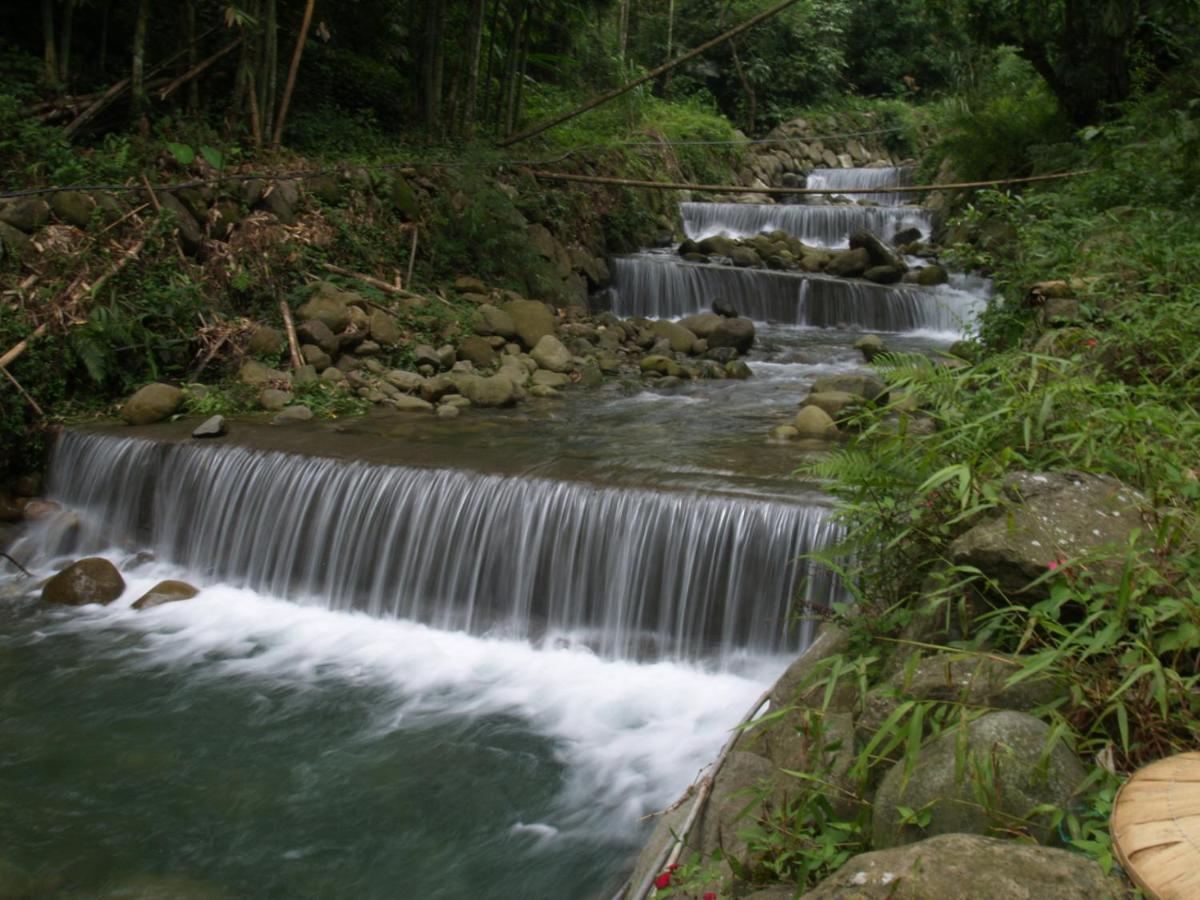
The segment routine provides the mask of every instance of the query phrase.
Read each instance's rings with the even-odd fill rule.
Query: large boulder
[[[277,218],[283,225],[294,225],[297,220],[297,209],[300,198],[299,182],[289,179],[274,181],[268,188],[261,199],[261,204]]]
[[[473,327],[476,333],[485,336],[495,335],[500,337],[509,338],[517,336],[516,325],[511,315],[503,310],[486,303],[478,308]]]
[[[506,374],[499,373],[490,377],[485,377],[469,374],[455,375],[453,381],[460,393],[476,406],[483,407],[501,407],[513,405],[518,398],[517,387]]]
[[[38,197],[28,197],[14,200],[0,206],[0,221],[20,230],[26,233],[30,233],[42,227],[49,221],[50,209],[46,201]]]
[[[133,604],[134,609],[141,610],[169,603],[193,598],[198,595],[199,590],[188,583],[176,580],[164,580],[155,585]]]
[[[860,248],[846,250],[834,253],[824,269],[827,273],[841,277],[857,277],[863,275],[871,265],[871,257],[865,249]]]
[[[513,323],[513,330],[525,349],[530,351],[544,336],[553,334],[555,329],[555,316],[544,303],[531,300],[515,300],[505,305],[502,310],[508,314]]]
[[[462,340],[458,348],[458,357],[470,362],[478,368],[486,368],[496,365],[499,359],[497,352],[485,338],[477,336],[470,336]]]
[[[736,246],[730,249],[728,255],[734,266],[741,268],[755,268],[760,267],[764,264],[758,253],[750,247],[742,246]]]
[[[96,202],[89,194],[79,191],[60,191],[51,194],[49,204],[55,215],[62,222],[80,228],[85,228],[89,225],[96,208]]]
[[[690,353],[693,349],[697,339],[696,334],[680,324],[666,320],[657,320],[650,324],[649,329],[656,338],[666,339],[672,352],[679,353]]]
[[[369,317],[369,331],[371,339],[385,347],[393,347],[399,345],[403,339],[403,335],[394,318],[383,310],[373,309]]]
[[[6,262],[10,260],[30,260],[38,253],[31,238],[19,229],[4,222],[0,221],[0,263]]]
[[[886,402],[888,394],[888,388],[884,383],[874,376],[865,374],[844,374],[817,379],[810,390],[813,394],[833,392],[842,392],[855,395],[868,402]]]
[[[859,395],[841,391],[810,393],[802,403],[802,407],[815,406],[821,409],[836,421],[841,421],[849,418],[863,407],[863,398]]]
[[[851,249],[861,249],[867,251],[872,267],[887,267],[896,269],[901,273],[907,270],[907,264],[903,256],[879,237],[868,231],[860,231],[851,235],[849,239],[849,245]]]
[[[95,603],[105,605],[117,599],[124,591],[125,583],[116,567],[108,560],[98,557],[89,557],[71,564],[49,579],[42,588],[42,598],[44,602],[62,605],[79,606]]]
[[[133,394],[124,404],[121,411],[122,417],[130,425],[144,425],[154,423],[165,419],[176,412],[183,402],[183,393],[179,388],[161,383],[154,383],[143,387]]]
[[[1040,842],[1048,842],[1053,835],[1048,816],[1034,814],[1034,809],[1047,805],[1067,810],[1087,774],[1075,754],[1041,720],[1020,711],[999,711],[982,716],[961,727],[947,731],[922,748],[910,772],[904,760],[896,762],[884,777],[873,799],[872,828],[873,846],[880,849],[911,843],[936,834],[1003,832],[1019,826],[1030,830]],[[902,821],[900,806],[927,812],[930,817],[924,828]]]
[[[297,337],[301,345],[307,344],[316,346],[326,354],[333,355],[340,350],[340,340],[321,319],[311,319],[301,323],[296,329]]]
[[[1104,874],[1096,862],[1081,854],[1014,841],[969,834],[946,834],[901,847],[862,854],[849,859],[840,869],[803,896],[803,900],[1018,900],[1110,900],[1128,896],[1121,882]]]
[[[264,356],[272,356],[281,352],[286,345],[286,336],[280,331],[270,326],[260,324],[251,334],[248,341],[247,349],[254,354]]]
[[[274,384],[290,384],[292,379],[290,374],[267,366],[256,360],[246,360],[239,370],[238,378],[242,383],[258,387]]]
[[[573,359],[571,354],[558,338],[551,334],[547,334],[542,337],[531,351],[530,355],[540,368],[547,369],[553,372],[561,373],[570,371],[573,366]]]
[[[775,766],[764,757],[750,752],[735,750],[729,754],[714,780],[712,790],[698,825],[699,847],[702,857],[707,858],[719,850],[727,858],[738,860],[743,866],[750,863],[750,850],[743,833],[758,818],[766,815],[769,808],[769,799],[774,792],[775,778]]]
[[[700,313],[685,317],[679,321],[678,325],[688,330],[698,338],[707,339],[722,321],[723,316],[715,313]]]
[[[1006,592],[1026,591],[1034,597],[1048,594],[1049,584],[1029,585],[1041,576],[1065,563],[1108,580],[1118,578],[1134,531],[1146,528],[1145,517],[1151,513],[1151,503],[1143,494],[1108,476],[1074,472],[1043,473],[1015,472],[1004,481],[1001,506],[991,517],[967,531],[950,546],[950,557],[955,564],[976,567]]]
[[[347,306],[348,295],[333,285],[323,282],[317,285],[316,289],[306,302],[296,310],[297,317],[303,322],[311,320],[319,320],[334,334],[344,331],[350,322],[350,315]]]
[[[794,418],[792,426],[798,432],[797,436],[801,438],[831,439],[836,437],[838,433],[836,423],[830,415],[818,406],[806,406],[801,409]]]
[[[182,248],[189,253],[195,253],[204,242],[204,235],[200,224],[185,204],[173,194],[164,192],[159,195],[162,209],[167,212],[173,217],[177,236]]]
[[[732,348],[739,353],[747,353],[751,348],[755,340],[756,332],[753,321],[744,317],[736,318],[722,318],[720,322],[708,335],[706,339],[710,350],[726,347]]]

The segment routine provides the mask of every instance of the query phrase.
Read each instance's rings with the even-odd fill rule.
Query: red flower
[[[714,892],[706,892],[703,896],[703,900],[717,900],[717,894]]]
[[[1093,338],[1086,341],[1086,346],[1093,347],[1097,346],[1098,340]]]
[[[656,888],[661,889],[668,887],[671,881],[671,875],[670,871],[665,871],[655,879],[654,884]]]
[[[666,871],[672,873],[679,868],[679,863],[674,863],[669,865],[668,864]]]

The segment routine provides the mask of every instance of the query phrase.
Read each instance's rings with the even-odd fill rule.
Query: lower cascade
[[[235,447],[207,447],[67,431],[59,441],[51,466],[52,496],[81,519],[38,539],[56,553],[99,552],[122,540],[130,549],[149,547],[161,558],[214,579],[311,604],[427,623],[439,628],[543,640],[580,641],[608,658],[684,658],[777,653],[802,648],[809,634],[793,623],[793,596],[822,608],[839,598],[836,581],[799,558],[833,543],[839,529],[823,506],[481,474],[469,471],[372,465]]]

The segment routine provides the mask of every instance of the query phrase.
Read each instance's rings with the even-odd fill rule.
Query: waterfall
[[[810,188],[820,188],[836,190],[871,189],[906,186],[912,183],[912,167],[879,167],[873,168],[829,169],[818,168],[808,175],[806,186]],[[899,206],[910,202],[914,195],[902,192],[893,193],[839,194],[832,195],[856,201],[867,200],[885,206]],[[829,197],[823,197],[818,202],[827,204]]]
[[[757,320],[804,326],[891,332],[930,331],[959,334],[982,302],[978,296],[951,287],[881,286],[870,282],[815,275],[687,263],[669,255],[645,254],[612,259],[613,284],[607,296],[616,315],[675,318],[710,309],[714,299],[723,299],[744,315]]]
[[[685,202],[680,205],[685,236],[695,241],[718,234],[736,238],[780,230],[811,244],[832,248],[848,247],[848,237],[856,231],[867,230],[888,239],[898,231],[909,228],[918,228],[926,240],[932,231],[932,212],[918,206],[866,207],[854,205],[834,205],[824,206]]]
[[[124,541],[130,549],[149,546],[159,557],[208,578],[307,603],[423,622],[441,628],[542,640],[581,640],[605,656],[622,658],[689,657],[789,651],[804,646],[809,634],[789,621],[793,596],[824,606],[839,597],[833,576],[798,559],[801,554],[830,545],[840,532],[826,508],[766,500],[622,488],[453,470],[376,465],[236,447],[177,443],[65,431],[54,448],[50,471],[51,496],[80,518],[78,525],[39,536],[58,554],[98,552]]]

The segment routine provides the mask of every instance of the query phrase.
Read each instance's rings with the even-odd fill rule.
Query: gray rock
[[[900,281],[904,274],[904,271],[894,266],[872,266],[864,272],[863,276],[865,279],[878,284],[894,284]]]
[[[350,323],[350,315],[348,309],[348,297],[352,296],[326,282],[320,282],[307,301],[296,310],[296,316],[300,321],[319,320],[334,334],[344,331]]]
[[[841,251],[834,253],[824,270],[830,274],[841,277],[858,277],[864,274],[871,265],[871,259],[869,253],[864,249],[859,248]]]
[[[143,387],[136,392],[126,401],[121,410],[122,418],[131,425],[145,425],[163,420],[175,413],[183,403],[183,393],[179,388],[161,383],[154,383]]]
[[[700,313],[683,318],[677,324],[688,330],[698,338],[707,339],[722,321],[722,316],[715,313]]]
[[[800,438],[832,439],[837,437],[838,432],[836,423],[830,415],[818,406],[808,406],[802,408],[795,417],[792,423]]]
[[[478,307],[473,327],[477,334],[488,336],[494,335],[505,338],[515,337],[517,334],[515,322],[510,314],[494,306],[489,304]]]
[[[442,419],[458,417],[461,412],[459,407],[454,405],[439,405],[436,409],[436,413],[437,417]]]
[[[51,194],[49,204],[54,214],[60,221],[78,228],[86,228],[90,223],[93,214],[96,208],[96,201],[89,195],[80,191],[62,191]]]
[[[379,309],[372,309],[369,318],[369,332],[371,339],[384,347],[394,347],[401,343],[403,336],[393,317],[389,314]]]
[[[301,354],[307,365],[312,365],[319,373],[333,364],[331,356],[319,347],[312,344],[305,344],[301,346]]]
[[[272,356],[281,352],[286,344],[286,336],[280,331],[270,326],[260,325],[250,335],[247,347],[251,353],[264,356]]]
[[[513,330],[524,348],[529,350],[536,346],[542,337],[553,334],[555,329],[555,316],[547,306],[541,302],[529,300],[517,300],[504,305],[503,310],[513,321]]]
[[[276,414],[272,420],[272,424],[283,425],[308,421],[313,419],[314,415],[309,407],[302,405],[296,405],[287,407]]]
[[[887,351],[882,338],[878,335],[873,334],[864,336],[855,342],[854,348],[860,351],[867,362],[870,362],[883,353]]]
[[[303,386],[316,383],[319,379],[318,372],[314,366],[306,364],[302,366],[296,371],[292,377],[292,383],[296,386]]]
[[[1024,591],[1027,596],[1048,596],[1048,582],[1030,588],[1030,583],[1065,562],[1108,580],[1118,579],[1133,531],[1145,529],[1144,517],[1152,512],[1152,505],[1145,496],[1111,477],[1073,472],[1045,473],[1018,472],[1009,476],[1004,482],[1002,508],[958,538],[949,548],[950,557],[956,565],[974,566],[1006,592]]]
[[[99,557],[89,557],[71,564],[49,579],[43,587],[41,597],[44,602],[62,605],[78,606],[95,603],[105,605],[117,599],[124,591],[125,583],[115,566],[107,560]]]
[[[558,338],[553,335],[544,335],[530,352],[531,357],[540,368],[560,373],[569,372],[573,367],[573,358],[571,354]]]
[[[389,370],[383,376],[388,383],[407,393],[415,393],[419,391],[425,380],[420,374],[400,370]]]
[[[738,318],[723,318],[720,322],[706,337],[707,343],[710,350],[729,347],[742,354],[749,352],[755,340],[756,331],[753,321],[748,318],[740,317]]]
[[[726,377],[730,379],[743,380],[753,377],[753,372],[750,368],[744,361],[735,359],[726,363],[724,368]]]
[[[1040,842],[1048,842],[1053,835],[1047,816],[1030,817],[1034,808],[1046,804],[1066,810],[1087,774],[1073,752],[1056,737],[1052,743],[1049,725],[1023,712],[1001,711],[985,715],[960,728],[949,730],[922,747],[910,774],[905,772],[906,761],[898,761],[886,774],[874,796],[872,818],[873,846],[879,849],[910,843],[932,835],[958,833],[984,834],[1020,826],[1029,829]],[[932,816],[926,828],[901,822],[898,806],[928,811]]]
[[[383,349],[377,342],[369,340],[364,340],[354,349],[354,354],[361,357],[378,355]]]
[[[298,338],[302,345],[307,344],[314,345],[329,356],[337,354],[340,348],[339,338],[333,333],[325,323],[318,319],[313,319],[302,323],[296,328]]]
[[[428,365],[432,367],[436,370],[441,368],[441,359],[437,350],[427,344],[418,344],[413,351],[414,362],[419,366],[424,365]]]
[[[338,384],[346,380],[346,374],[336,367],[331,365],[320,373],[319,380],[331,384]]]
[[[1119,880],[1105,876],[1096,862],[1081,854],[1014,841],[969,834],[946,834],[894,849],[886,849],[855,856],[804,896],[803,900],[1001,900],[1115,900],[1129,895]]]
[[[736,246],[730,249],[728,255],[734,266],[741,268],[754,268],[763,266],[763,262],[758,253],[750,247]]]
[[[186,205],[172,193],[162,192],[159,196],[162,209],[173,217],[177,236],[183,250],[189,253],[195,253],[202,245],[204,241],[204,235],[200,224]]]
[[[195,428],[192,433],[192,437],[197,438],[204,438],[219,437],[225,435],[228,431],[228,427],[227,422],[224,416],[218,414],[211,417]]]
[[[136,601],[134,603],[132,609],[141,610],[158,606],[169,603],[193,598],[199,594],[199,589],[185,582],[174,580],[165,580],[157,584]]]
[[[811,393],[842,392],[853,394],[861,397],[868,402],[886,402],[888,394],[887,386],[876,377],[869,375],[858,375],[848,374],[827,377],[815,380]]]
[[[12,259],[26,261],[31,259],[37,255],[37,251],[32,240],[22,231],[4,222],[0,222],[0,262]]]
[[[682,373],[682,369],[675,361],[666,356],[653,354],[643,358],[640,363],[640,368],[643,373],[650,373],[665,376],[679,377]]]
[[[923,286],[935,286],[947,283],[949,280],[949,274],[941,265],[929,265],[921,268],[916,275],[916,283]]]
[[[737,309],[730,303],[722,299],[714,299],[711,305],[713,313],[726,318],[736,318],[740,315]]]
[[[50,216],[50,209],[45,200],[37,197],[28,197],[9,201],[0,207],[0,221],[26,233],[34,232],[48,223]]]
[[[485,337],[471,336],[464,339],[459,345],[458,353],[462,360],[468,361],[474,366],[481,368],[486,368],[496,365],[499,360],[499,355]]]
[[[288,179],[271,182],[260,201],[263,206],[274,215],[283,225],[292,225],[296,223],[297,219],[296,211],[300,197],[298,182]]]
[[[267,411],[276,412],[280,411],[292,401],[293,395],[289,392],[271,388],[267,388],[260,392],[258,400],[260,406]]]
[[[476,375],[457,375],[453,377],[459,392],[475,406],[486,407],[501,407],[513,405],[517,399],[517,387],[509,377],[502,372],[490,377],[483,377]]]
[[[533,386],[545,386],[553,388],[559,388],[570,384],[570,379],[567,375],[545,369],[539,369],[537,372],[533,373],[531,379]]]
[[[864,401],[861,396],[841,391],[810,393],[802,403],[802,407],[815,406],[821,409],[837,423],[848,418],[863,407]]]
[[[774,791],[775,768],[770,761],[754,753],[735,750],[729,754],[715,779],[710,796],[699,823],[699,847],[702,857],[709,857],[718,850],[746,866],[750,860],[750,852],[746,839],[741,835],[759,816],[769,816],[769,797]]]
[[[888,267],[898,270],[899,274],[903,274],[908,268],[903,256],[875,234],[867,231],[860,231],[851,235],[849,239],[849,245],[852,250],[861,249],[867,252],[872,267]]]
[[[422,412],[429,412],[433,410],[433,404],[418,397],[403,394],[399,394],[389,399],[388,404],[401,411]]]

